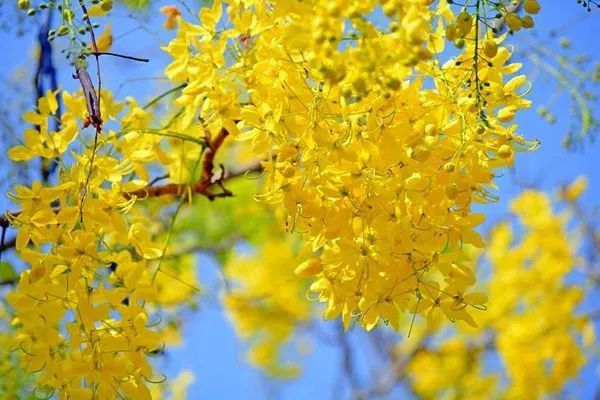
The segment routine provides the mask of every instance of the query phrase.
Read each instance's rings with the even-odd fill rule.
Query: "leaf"
[[[8,262],[3,261],[5,262],[0,262],[0,282],[11,282],[16,280],[17,278],[17,274],[12,265]]]

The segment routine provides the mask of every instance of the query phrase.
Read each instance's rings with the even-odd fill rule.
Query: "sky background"
[[[340,375],[341,355],[337,347],[308,335],[298,341],[313,350],[302,359],[303,376],[298,380],[277,384],[264,378],[262,373],[244,362],[244,345],[239,343],[231,325],[224,317],[213,292],[209,298],[200,301],[200,311],[187,313],[182,345],[169,351],[161,362],[166,374],[171,377],[183,368],[193,371],[196,377],[189,391],[190,398],[249,399],[312,399],[340,398],[335,391]],[[589,188],[581,200],[587,211],[595,210],[600,203],[600,169],[598,165],[598,146],[587,139],[577,151],[566,151],[562,144],[572,116],[571,103],[567,91],[560,92],[554,84],[543,79],[543,75],[529,68],[527,74],[534,77],[529,98],[534,101],[534,109],[519,113],[520,132],[528,139],[540,139],[542,146],[536,152],[518,155],[516,168],[518,180],[552,193],[560,186],[583,174],[589,179]],[[162,29],[163,16],[156,11],[168,1],[152,3],[146,12],[133,16],[124,8],[114,10],[112,22],[115,39],[112,51],[151,59],[150,63],[144,64],[107,57],[102,59],[103,84],[120,98],[132,95],[139,99],[148,98],[169,88],[168,84],[160,77],[170,58],[159,49],[159,45],[165,45],[173,34]],[[33,75],[37,16],[21,24],[11,0],[5,0],[0,7],[0,21],[4,28],[0,33],[0,115],[7,123],[17,121],[21,108],[32,103],[31,81]],[[571,54],[587,54],[595,63],[600,62],[600,45],[597,40],[600,23],[600,10],[590,16],[574,1],[555,1],[542,1],[542,11],[536,19],[537,38],[527,34],[528,40],[539,41],[553,50],[560,51],[559,38],[567,37],[572,45]],[[505,170],[497,182],[500,202],[479,207],[489,216],[483,231],[494,222],[506,217],[510,200],[522,190],[513,173]],[[600,379],[595,367],[587,367],[576,382],[568,391],[578,399],[591,399]],[[217,290],[219,283],[214,262],[204,255],[198,262],[198,274],[205,288]],[[59,54],[55,54],[54,60],[58,69],[60,87],[69,90],[78,89],[78,82],[71,78],[72,70]],[[556,123],[548,124],[535,112],[536,106],[552,103],[551,109],[557,117]],[[0,125],[3,150],[15,141],[7,127]],[[317,327],[324,337],[334,334],[336,327],[334,323],[322,322]],[[3,191],[19,180],[9,172],[0,187]],[[357,330],[349,336],[359,349],[365,335]],[[517,50],[516,61],[522,61],[518,51],[527,41],[520,39],[514,41]],[[371,360],[359,351],[358,364],[366,366]],[[596,295],[588,300],[588,306],[600,303],[600,297]],[[0,207],[7,208],[7,199],[1,195]],[[15,35],[20,26],[26,32],[20,38]],[[549,35],[552,30],[557,31],[556,36]],[[366,374],[366,367],[360,372]]]

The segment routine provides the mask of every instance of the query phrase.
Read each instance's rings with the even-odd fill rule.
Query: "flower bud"
[[[451,173],[455,171],[455,165],[453,163],[449,162],[445,164],[444,167],[443,167],[446,172]]]
[[[521,21],[523,28],[528,29],[530,29],[534,27],[534,21],[532,17],[528,15],[522,18]]]
[[[493,40],[486,40],[483,45],[483,51],[486,56],[490,58],[492,58],[496,56],[498,51],[498,47],[496,42]]]
[[[64,36],[68,34],[69,33],[69,29],[66,25],[62,25],[57,29],[56,33],[57,31],[58,36]]]
[[[539,12],[541,8],[537,0],[526,0],[523,6],[525,11],[529,14],[536,14]]]
[[[111,0],[104,0],[100,2],[100,8],[103,10],[108,12],[109,11],[113,8],[113,1]]]
[[[17,5],[17,7],[21,10],[25,10],[29,8],[30,6],[30,1],[28,0],[18,0]]]
[[[449,24],[446,28],[445,34],[446,32],[446,38],[450,41],[454,41],[457,37],[457,32],[456,25],[453,24]]]
[[[458,186],[454,183],[449,183],[451,184],[447,185],[445,189],[446,195],[449,198],[447,199],[453,200],[457,197],[458,193]]]
[[[508,15],[507,13],[505,20],[511,31],[519,31],[522,27],[522,23],[520,18],[514,13],[509,13]]]
[[[498,155],[503,158],[510,158],[513,153],[513,152],[512,148],[508,145],[505,144],[501,146],[500,147],[498,151]]]

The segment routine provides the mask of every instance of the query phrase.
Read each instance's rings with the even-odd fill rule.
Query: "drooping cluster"
[[[537,399],[551,395],[564,388],[567,381],[575,376],[585,363],[587,347],[594,344],[593,323],[580,309],[584,293],[581,287],[564,283],[575,271],[581,261],[577,255],[578,244],[570,238],[568,215],[553,213],[551,199],[544,193],[528,190],[512,202],[512,212],[518,219],[518,224],[500,223],[492,231],[485,257],[472,259],[482,267],[489,265],[492,278],[484,285],[490,299],[487,312],[480,314],[478,329],[463,329],[451,338],[432,344],[424,343],[413,352],[407,371],[418,394],[423,397],[453,397],[459,393],[466,398],[485,398],[499,395],[503,398]],[[488,366],[488,358],[490,349],[496,349],[501,366]]]
[[[23,144],[8,152],[13,161],[26,161],[40,157],[58,163],[57,184],[16,187],[12,196],[20,211],[8,217],[18,232],[16,250],[28,266],[11,298],[19,333],[15,342],[29,371],[38,371],[38,388],[80,398],[149,398],[148,382],[159,381],[146,356],[163,351],[156,307],[180,303],[185,296],[168,284],[170,278],[188,292],[194,287],[195,274],[169,264],[173,224],[185,200],[198,193],[213,198],[232,194],[223,186],[224,167],[218,176],[214,158],[220,147],[248,146],[262,162],[265,184],[257,199],[286,208],[281,227],[301,235],[309,258],[295,268],[298,275],[312,277],[311,296],[326,304],[326,318],[341,317],[347,329],[354,321],[370,330],[382,321],[402,331],[402,314],[439,314],[475,325],[470,309],[483,307],[487,296],[472,290],[476,275],[463,257],[462,246],[484,246],[476,228],[484,219],[470,210],[474,202],[492,202],[495,171],[513,163],[515,152],[533,149],[537,143],[524,140],[513,123],[514,113],[530,105],[523,97],[524,76],[511,77],[520,67],[509,63],[510,53],[482,22],[479,5],[473,19],[457,22],[456,9],[445,3],[425,0],[328,2],[233,0],[200,10],[200,24],[185,22],[175,8],[164,9],[169,28],[177,21],[177,35],[164,49],[174,58],[164,73],[175,85],[174,113],[162,121],[150,112],[159,99],[141,107],[132,99],[119,103],[104,89],[97,100],[78,94],[61,94],[65,107],[58,132],[49,131],[48,120],[57,113],[56,93],[48,93],[24,119],[36,128],[25,131]],[[274,307],[294,316],[294,323],[306,317],[308,307],[277,296],[263,279],[257,288],[237,262],[231,264],[227,273],[244,285],[246,292],[270,297]],[[465,46],[459,54],[448,54],[444,48],[450,24],[460,24]],[[249,322],[234,316],[261,309],[248,309],[249,302],[231,295],[226,302],[239,325]],[[274,347],[260,347],[254,362],[271,365],[276,358]],[[283,320],[275,340],[286,341],[292,325]],[[92,116],[96,136],[83,135],[81,126]],[[273,273],[273,286],[282,281],[290,268]],[[250,337],[259,327],[245,325],[240,330]],[[149,204],[145,198],[161,196],[170,201]],[[154,175],[169,179],[165,185],[153,185]],[[183,197],[174,211],[173,197]]]
[[[273,375],[281,377],[292,377],[298,374],[298,366],[281,362],[281,348],[288,342],[299,326],[308,322],[310,315],[310,304],[305,299],[304,295],[306,288],[302,280],[292,278],[294,266],[298,263],[298,257],[294,256],[292,246],[284,240],[270,239],[260,246],[257,254],[236,254],[226,263],[224,275],[231,283],[224,296],[225,307],[240,337],[252,343],[247,356],[251,363],[263,368]]]
[[[136,200],[148,193],[144,188],[149,181],[148,164],[157,158],[162,136],[143,133],[148,121],[147,113],[131,101],[127,106],[117,102],[105,91],[102,98],[102,113],[106,121],[119,119],[118,131],[99,132],[98,147],[93,149],[80,132],[85,116],[85,99],[79,94],[62,93],[62,101],[66,108],[61,116],[60,131],[49,131],[48,121],[57,111],[57,93],[48,92],[40,101],[36,111],[25,113],[25,120],[36,127],[25,132],[24,144],[9,150],[9,156],[16,161],[25,161],[37,157],[53,160],[59,164],[58,184],[47,187],[36,181],[31,187],[16,186],[10,195],[20,212],[6,215],[17,230],[16,251],[29,268],[21,274],[17,289],[7,297],[15,313],[16,336],[12,347],[17,349],[28,372],[37,372],[37,392],[49,394],[57,391],[74,398],[114,399],[119,396],[130,398],[149,398],[148,383],[164,379],[153,371],[147,356],[163,349],[161,318],[156,307],[181,303],[192,291],[189,286],[196,286],[192,263],[174,265],[161,258],[168,245],[163,224],[156,222],[156,211],[136,204]],[[78,139],[84,150],[80,153],[68,152],[70,144]],[[164,157],[164,170],[173,170],[170,158]],[[184,140],[166,138],[173,143]],[[172,279],[173,275],[189,285]],[[202,156],[197,150],[196,159]]]
[[[201,26],[179,20],[178,36],[166,49],[174,58],[166,73],[170,78],[189,82],[178,102],[184,108],[188,123],[196,115],[215,131],[225,127],[240,141],[249,141],[257,156],[265,157],[265,187],[257,197],[265,202],[285,204],[288,216],[285,222],[288,231],[301,232],[315,259],[312,270],[316,277],[312,289],[327,306],[325,317],[342,316],[347,328],[354,319],[370,330],[381,319],[399,329],[401,311],[422,312],[439,305],[448,318],[473,322],[465,305],[477,306],[485,297],[466,293],[475,280],[473,272],[458,260],[463,245],[484,246],[475,228],[484,218],[471,212],[471,203],[493,201],[493,178],[497,169],[512,164],[515,151],[534,149],[537,143],[524,140],[512,122],[515,112],[530,105],[523,97],[524,76],[510,77],[520,66],[508,63],[510,51],[498,46],[502,39],[492,39],[479,19],[472,19],[464,34],[470,38],[463,52],[443,62],[444,26],[456,20],[452,7],[444,3],[433,7],[426,1],[398,2],[358,2],[346,7],[330,2],[263,2],[231,1],[224,16],[219,2],[201,13]],[[484,36],[497,47],[484,59],[480,54]],[[235,48],[231,61],[225,57],[225,49]]]

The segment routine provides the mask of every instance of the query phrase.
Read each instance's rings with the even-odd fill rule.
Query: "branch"
[[[580,220],[582,232],[587,238],[591,247],[591,251],[589,252],[588,259],[589,263],[586,263],[582,266],[585,274],[597,285],[600,285],[600,270],[596,269],[600,252],[600,239],[598,239],[598,233],[596,229],[589,220],[581,206],[576,202],[571,202],[569,205],[575,216]]]
[[[133,192],[122,194],[127,200],[135,196],[143,199],[168,195],[182,196],[187,190],[191,189],[194,194],[205,196],[211,201],[218,197],[229,197],[233,195],[231,192],[216,193],[212,193],[210,189],[217,185],[223,189],[222,185],[226,182],[233,179],[244,176],[249,173],[258,172],[262,171],[261,161],[259,161],[229,172],[225,171],[216,181],[212,174],[207,181],[202,180],[194,185],[178,184],[167,184],[159,186],[149,186],[143,189]],[[5,242],[3,246],[0,245],[0,254],[5,250],[15,247],[16,239],[11,239]],[[9,222],[5,214],[0,217],[0,227],[9,226]],[[9,212],[4,213],[17,217],[21,211]],[[213,164],[214,154],[210,161],[211,169]],[[61,208],[55,207],[52,211],[58,212]],[[207,164],[205,159],[205,168]],[[217,143],[213,142],[213,146]]]
[[[106,55],[129,60],[141,62],[145,62],[146,63],[150,61],[149,59],[136,57],[110,52],[104,52],[94,51],[89,53],[90,54],[95,56],[96,57],[103,55]]]
[[[411,361],[421,352],[430,352],[439,355],[443,355],[447,351],[428,346],[429,333],[420,338],[418,343],[409,351],[405,355],[399,352],[394,344],[390,345],[386,350],[389,358],[389,363],[383,367],[383,373],[374,383],[372,387],[362,394],[362,398],[369,398],[386,396],[399,385],[403,385],[404,388],[411,393],[412,397],[419,398],[418,394],[415,392],[407,370]],[[495,338],[490,336],[485,336],[466,343],[470,354],[480,353],[488,351],[493,348]]]
[[[135,197],[142,198],[155,197],[165,195],[174,195],[179,196],[191,190],[194,194],[204,195],[211,200],[217,197],[229,197],[233,195],[223,187],[222,183],[225,177],[224,171],[218,179],[214,180],[214,157],[226,138],[229,134],[228,130],[222,129],[212,142],[207,138],[205,143],[206,149],[206,154],[204,155],[202,173],[200,181],[193,185],[181,184],[170,184],[159,186],[150,186],[124,195],[128,199]],[[212,193],[209,189],[216,184],[224,190],[220,193]]]
[[[0,247],[0,254],[4,251],[15,246],[16,242],[16,238],[11,238],[13,239],[5,240]]]

